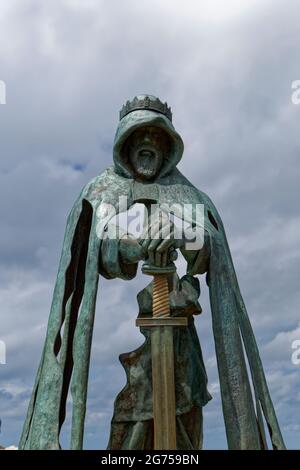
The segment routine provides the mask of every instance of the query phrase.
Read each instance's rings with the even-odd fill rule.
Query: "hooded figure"
[[[139,260],[148,256],[162,264],[166,263],[166,251],[150,251],[149,244],[136,241],[130,235],[122,233],[117,237],[104,237],[115,214],[126,211],[136,203],[151,198],[160,206],[173,206],[174,201],[192,206],[202,204],[204,208],[204,243],[201,249],[188,251],[183,245],[179,246],[187,262],[187,274],[181,280],[175,274],[170,295],[171,315],[188,315],[188,326],[178,331],[174,327],[177,435],[178,449],[199,449],[202,442],[202,408],[211,398],[206,388],[207,380],[200,346],[192,316],[202,311],[197,299],[200,293],[199,282],[195,275],[205,273],[209,289],[213,328],[225,426],[229,449],[264,449],[268,446],[263,426],[266,421],[273,449],[285,448],[269,392],[254,336],[239,288],[223,225],[219,214],[207,195],[196,188],[175,168],[183,155],[183,141],[172,125],[170,109],[155,97],[142,95],[129,102],[123,107],[114,142],[114,165],[92,180],[85,186],[69,214],[44,347],[19,447],[23,449],[60,449],[59,436],[65,417],[67,396],[70,389],[72,397],[72,416],[71,449],[82,449],[83,439],[89,365],[99,273],[107,278],[132,279],[136,274]],[[153,445],[149,332],[142,328],[146,341],[138,350],[119,356],[127,374],[127,384],[116,399],[108,449],[151,449]],[[139,316],[151,315],[151,284],[138,294]],[[192,209],[185,217],[190,224],[198,225]],[[250,375],[247,370],[246,358],[249,366]],[[128,237],[132,243],[128,249]]]

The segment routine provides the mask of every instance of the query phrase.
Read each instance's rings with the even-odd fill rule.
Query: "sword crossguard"
[[[159,318],[150,317],[146,318],[137,318],[136,321],[136,326],[139,327],[156,327],[167,326],[178,327],[187,326],[188,324],[188,318],[186,317],[165,317]]]

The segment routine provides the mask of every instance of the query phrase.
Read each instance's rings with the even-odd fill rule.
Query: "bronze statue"
[[[123,106],[115,138],[113,156],[114,164],[84,187],[69,216],[49,321],[45,345],[20,443],[21,449],[60,449],[59,434],[65,418],[66,400],[70,389],[73,403],[71,449],[82,449],[92,333],[99,274],[109,279],[120,278],[130,280],[136,276],[139,261],[144,261],[142,271],[155,277],[138,295],[139,313],[137,323],[145,337],[145,343],[136,350],[119,356],[127,374],[127,383],[116,399],[108,449],[200,449],[202,445],[202,408],[211,398],[207,388],[207,377],[193,316],[202,312],[199,302],[200,284],[196,275],[205,273],[210,296],[214,336],[228,449],[266,449],[267,445],[264,427],[265,419],[274,450],[285,448],[269,393],[256,343],[238,284],[221,218],[208,196],[193,186],[176,167],[183,154],[183,141],[173,126],[171,109],[153,96],[140,95]],[[126,211],[136,203],[145,204],[145,225],[141,237],[136,237],[111,223],[115,215]],[[183,214],[192,231],[199,229],[202,238],[199,246],[186,243],[194,239],[184,234],[178,237],[172,216],[183,217],[182,206],[190,208]],[[187,262],[187,273],[180,279],[175,270],[176,250],[180,250]],[[203,220],[199,222],[194,208],[199,205],[203,207]],[[253,388],[252,395],[243,346],[247,357]]]

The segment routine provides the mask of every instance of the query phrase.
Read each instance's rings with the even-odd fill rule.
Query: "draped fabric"
[[[221,388],[224,419],[229,449],[262,449],[266,447],[264,424],[265,419],[274,449],[284,449],[284,444],[268,389],[258,350],[245,306],[239,288],[221,218],[209,198],[190,183],[175,167],[181,158],[183,150],[182,140],[169,120],[162,114],[145,110],[138,110],[130,113],[121,120],[117,130],[114,146],[114,165],[88,183],[82,191],[68,218],[60,263],[54,291],[44,348],[19,446],[20,449],[60,449],[59,434],[65,418],[66,402],[70,390],[72,398],[72,434],[70,448],[82,449],[92,334],[98,285],[99,257],[104,229],[115,214],[126,210],[134,204],[134,196],[139,184],[134,179],[122,150],[125,141],[132,131],[146,125],[161,127],[169,136],[172,143],[170,154],[166,155],[164,163],[155,181],[147,186],[147,190],[156,194],[159,204],[171,204],[175,201],[184,204],[204,204],[204,227],[210,246],[208,273],[213,330]],[[201,272],[201,250],[193,259],[189,259],[188,270],[191,275]],[[140,422],[128,432],[128,440],[132,443],[138,434],[138,429],[150,426],[144,422]],[[191,212],[190,221],[197,225]],[[246,360],[249,366],[250,378],[247,371]],[[134,277],[135,272],[131,272],[128,278]],[[253,386],[254,396],[251,391],[250,380]],[[199,159],[199,173],[202,167]]]

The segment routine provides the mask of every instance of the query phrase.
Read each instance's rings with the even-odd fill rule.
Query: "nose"
[[[151,142],[151,138],[149,134],[145,134],[144,138],[144,142],[148,144],[149,143]]]

